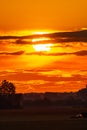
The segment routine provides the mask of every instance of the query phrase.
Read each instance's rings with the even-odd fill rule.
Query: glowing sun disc
[[[36,45],[33,45],[33,48],[36,50],[34,51],[39,51],[37,52],[42,51],[50,51],[52,44],[40,44]]]

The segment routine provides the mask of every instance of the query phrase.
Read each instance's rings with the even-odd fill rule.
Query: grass
[[[15,129],[28,130],[26,129],[31,130],[86,130],[87,128],[87,120],[86,118],[78,119],[69,118],[73,115],[71,114],[76,114],[78,111],[78,113],[83,111],[87,111],[87,108],[56,108],[29,108],[31,109],[15,110],[0,110],[0,130],[17,130]]]
[[[17,130],[15,129],[19,130],[17,129],[26,130],[28,129],[33,130],[86,130],[87,128],[87,120],[42,120],[44,121],[39,120],[37,121],[13,121],[9,122],[9,121],[4,122],[0,122],[0,130],[8,130],[6,129],[11,130]]]

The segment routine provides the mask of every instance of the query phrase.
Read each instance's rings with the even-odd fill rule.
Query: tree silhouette
[[[0,94],[15,94],[15,87],[13,83],[6,81],[8,80],[4,80],[1,82],[0,89]]]

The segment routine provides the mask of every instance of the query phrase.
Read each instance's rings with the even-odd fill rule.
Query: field
[[[71,118],[73,114],[74,115],[84,111],[87,111],[87,108],[56,108],[52,108],[46,107],[48,108],[41,108],[35,107],[33,108],[17,110],[0,110],[0,130],[14,130],[18,129],[25,130],[27,129],[32,130],[86,130],[87,128],[87,118]]]

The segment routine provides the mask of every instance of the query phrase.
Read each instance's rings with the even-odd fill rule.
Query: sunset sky
[[[0,62],[0,81],[5,79],[14,83],[16,87],[16,92],[18,93],[23,92],[21,93],[38,92],[66,92],[77,91],[82,88],[86,86],[87,82],[87,60],[86,62],[87,56],[87,18],[86,14],[87,10],[87,1],[85,0],[46,0],[2,0],[0,4]],[[37,34],[39,35],[32,35]]]
[[[87,1],[85,0],[1,0],[0,5],[0,29],[3,31],[23,30],[37,30],[35,31],[44,30],[57,30],[55,31],[62,30],[72,30],[79,29],[85,27],[87,27],[87,19],[86,15],[87,9]]]

